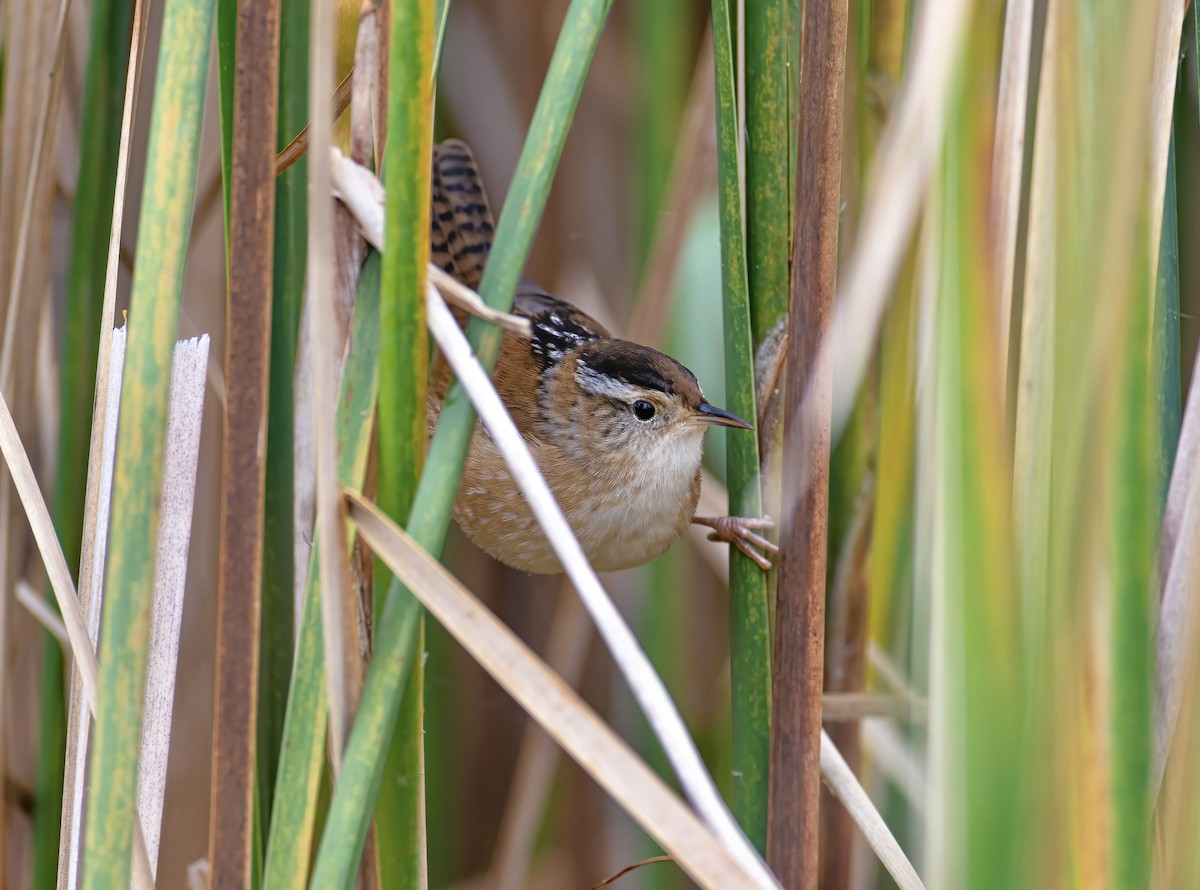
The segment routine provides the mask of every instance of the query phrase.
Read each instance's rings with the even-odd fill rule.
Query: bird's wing
[[[533,324],[533,334],[530,346],[531,353],[544,367],[556,362],[569,352],[590,341],[611,336],[605,327],[593,318],[571,304],[557,298],[527,279],[521,280],[514,298],[514,312],[529,318]]]

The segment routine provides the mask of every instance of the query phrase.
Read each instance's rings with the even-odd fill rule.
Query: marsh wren
[[[701,486],[703,434],[713,425],[752,430],[744,420],[707,402],[693,373],[665,353],[615,337],[592,317],[523,278],[515,294],[513,312],[531,321],[531,340],[506,331],[493,376],[493,382],[593,566],[603,572],[640,565],[665,552],[692,521],[715,529],[709,538],[732,542],[766,569],[770,564],[754,547],[775,554],[777,548],[752,530],[770,526],[768,519],[694,517]],[[488,433],[478,424],[471,440],[453,518],[472,541],[492,557],[518,570],[549,574],[563,569]],[[465,143],[453,139],[435,146],[432,176],[431,261],[473,289],[478,289],[494,232],[493,216],[473,155]],[[451,380],[449,366],[438,356],[430,379],[429,418],[431,430]]]

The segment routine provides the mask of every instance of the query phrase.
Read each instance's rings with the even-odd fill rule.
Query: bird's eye
[[[651,420],[655,414],[655,408],[653,404],[644,400],[637,400],[632,404],[632,409],[637,419],[644,422]]]

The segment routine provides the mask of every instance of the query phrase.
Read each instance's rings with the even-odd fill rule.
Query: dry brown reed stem
[[[28,335],[35,325],[39,302],[31,297],[43,287],[44,269],[34,270],[26,268],[32,240],[36,237],[39,258],[49,254],[45,241],[53,192],[54,129],[62,74],[64,35],[71,0],[62,0],[58,12],[47,79],[46,61],[37,42],[27,42],[27,69],[21,70],[36,87],[25,83],[24,109],[12,102],[12,90],[24,79],[6,70],[6,76],[18,84],[7,85],[8,100],[4,103],[7,135],[2,156],[6,168],[3,183],[14,193],[21,192],[21,202],[9,199],[14,208],[19,207],[15,233],[6,225],[0,243],[15,245],[5,294],[3,344],[0,353],[0,388],[21,419],[29,417],[30,373],[20,383],[14,376],[14,367],[30,367],[37,338]],[[0,652],[6,653],[0,664],[0,715],[8,713],[7,694],[9,665],[8,592],[23,569],[17,562],[26,553],[24,530],[15,519],[11,485],[4,468],[0,466]],[[11,50],[13,39],[22,40],[21,25],[39,28],[38,4],[28,4],[17,17],[22,20],[6,40],[11,60],[6,60],[6,68],[21,57],[21,52]],[[23,168],[20,154],[28,146],[26,122],[35,118],[32,149]],[[0,811],[0,852],[7,847],[6,814]],[[9,764],[6,733],[0,733],[0,765]],[[0,883],[6,878],[0,867]],[[44,94],[40,85],[45,80]]]
[[[330,173],[330,153],[335,65],[333,42],[334,0],[317,0],[312,5],[310,43],[310,137],[313,155],[309,160],[309,200],[307,278],[307,324],[312,353],[312,412],[316,446],[316,532],[322,548],[319,569],[325,663],[330,726],[329,735],[334,776],[340,771],[352,713],[356,710],[351,679],[361,667],[355,628],[356,614],[348,609],[350,584],[343,502],[338,492],[336,461],[334,332],[336,324],[334,306],[335,277],[334,234],[334,205]]]
[[[380,60],[386,25],[386,5],[374,0],[361,0],[353,68],[362,73],[351,79],[350,121],[350,151],[352,160],[365,167],[379,168],[381,136],[386,130],[386,97],[382,88]],[[357,712],[370,645],[372,602],[370,559],[360,541],[350,558],[360,561],[360,570],[350,572],[355,583],[346,585],[345,593],[349,599],[342,607],[345,618],[346,700],[351,704],[348,718],[352,721]],[[335,235],[337,271],[334,301],[337,326],[334,348],[335,385],[340,385],[350,334],[351,317],[368,245],[356,229],[354,217],[339,203],[335,210]],[[380,886],[375,827],[373,821],[367,831],[357,877],[357,890],[373,890]]]
[[[869,473],[864,480],[856,502],[853,520],[840,548],[829,598],[831,610],[826,662],[828,675],[822,709],[824,723],[836,722],[840,725],[829,727],[828,734],[855,775],[860,772],[860,718],[869,714],[889,713],[885,709],[892,707],[891,716],[906,717],[912,707],[908,701],[890,696],[869,695],[862,692],[865,678],[869,603],[869,557],[875,498],[874,478]],[[851,886],[855,827],[846,808],[828,805],[833,799],[826,796],[823,800],[825,845],[822,851],[822,885],[829,890],[844,890]]]
[[[1017,241],[1026,130],[1026,111],[1030,82],[1030,62],[1033,32],[1033,0],[1011,0],[1006,5],[993,157],[990,210],[992,230],[995,234],[993,260],[999,338],[1000,382],[1006,396],[1007,367],[1017,252]]]
[[[792,272],[788,330],[789,353],[784,407],[783,478],[784,503],[775,636],[767,842],[767,860],[784,887],[816,889],[818,876],[824,617],[829,462],[832,394],[828,351],[823,348],[830,325],[836,283],[844,74],[847,33],[847,0],[809,0],[803,38],[801,88]]]
[[[0,350],[0,388],[10,394],[18,329],[24,334],[32,329],[32,312],[38,308],[39,303],[28,298],[32,289],[25,280],[28,256],[39,192],[48,200],[53,191],[50,175],[53,171],[55,154],[54,135],[62,76],[66,25],[72,0],[62,0],[55,28],[53,59],[46,88],[47,93],[41,105],[34,140],[30,171],[26,178],[7,299],[2,346]],[[32,339],[23,335],[22,343]]]
[[[266,423],[271,321],[275,202],[274,147],[278,107],[279,0],[242,0],[237,7],[236,36],[239,52],[235,75],[230,184],[229,295],[227,304],[225,373],[227,410],[224,428],[212,770],[209,841],[210,887],[247,887],[251,881],[254,819],[254,779],[261,609],[263,510],[265,495],[265,452],[260,446]]]

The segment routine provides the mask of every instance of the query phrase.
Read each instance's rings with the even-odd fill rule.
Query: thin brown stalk
[[[276,130],[278,86],[279,0],[243,0],[238,4],[236,29],[239,59],[235,76],[230,194],[229,293],[226,326],[226,418],[223,447],[223,483],[217,630],[217,655],[209,842],[210,886],[216,888],[248,886],[251,882],[254,816],[253,799],[261,606],[263,511],[265,492],[265,453],[260,446],[266,422],[271,316],[275,179],[273,148]]]
[[[54,126],[58,120],[57,110],[62,78],[66,25],[72,0],[62,0],[55,28],[53,59],[46,87],[46,95],[40,107],[31,160],[32,169],[27,173],[16,240],[16,247],[10,278],[2,347],[0,351],[0,388],[10,393],[18,328],[23,333],[31,329],[31,311],[37,309],[37,302],[28,298],[32,289],[25,280],[26,267],[39,193],[53,187],[50,178],[54,165]]]
[[[275,175],[279,176],[306,154],[310,147],[312,124],[310,123],[302,130],[275,156]],[[334,109],[333,118],[337,119],[350,107],[354,72],[352,68],[338,85],[333,97]]]
[[[836,282],[844,74],[847,33],[847,0],[809,0],[805,17],[800,103],[801,127],[798,149],[792,277],[788,326],[789,355],[784,411],[783,459],[785,503],[776,620],[767,841],[767,860],[785,887],[816,888],[818,875],[821,727],[828,488],[832,393],[829,354],[823,347],[830,325]]]
[[[869,597],[869,572],[868,563],[874,502],[874,481],[868,476],[863,485],[856,503],[854,519],[842,546],[835,572],[830,598],[832,613],[829,623],[830,639],[827,646],[827,678],[822,719],[827,723],[837,721],[838,725],[829,727],[828,732],[854,774],[858,774],[861,760],[859,722],[865,716],[908,716],[910,702],[891,696],[870,695],[862,692],[865,676]],[[822,884],[830,890],[851,887],[855,827],[847,811],[839,806],[828,806],[824,821],[826,825]],[[833,801],[827,797],[823,803],[827,805]]]
[[[18,141],[4,144],[5,181],[12,193],[22,193],[15,233],[5,226],[3,244],[16,244],[5,294],[3,343],[0,349],[0,386],[19,417],[27,418],[29,375],[18,381],[13,368],[30,366],[35,338],[26,334],[35,327],[39,301],[32,298],[44,285],[44,266],[37,277],[26,268],[31,239],[38,238],[38,256],[48,255],[47,234],[53,192],[54,130],[62,72],[64,37],[70,0],[63,0],[59,6],[48,73],[40,45],[30,42],[28,66],[23,71],[37,87],[21,91],[34,94],[33,105],[19,110],[11,100],[15,84],[7,86],[9,100],[5,104],[5,127]],[[6,472],[0,466],[0,592],[0,651],[7,653],[0,667],[0,714],[8,713],[8,591],[23,568],[16,562],[26,549],[19,545],[25,532],[14,520],[12,491]],[[38,4],[26,6],[21,17],[32,30],[41,27]],[[32,151],[24,165],[20,154],[27,144],[25,122],[35,118]],[[0,850],[5,850],[7,829],[4,813],[0,812]],[[0,737],[0,764],[8,763],[7,738]],[[13,36],[22,40],[20,24],[5,43],[18,59],[21,53],[12,51]],[[6,63],[6,75],[15,80],[10,69]],[[39,86],[45,80],[45,93]]]
[[[610,886],[626,875],[634,871],[649,865],[673,861],[670,856],[661,855],[644,859],[623,868],[619,871],[594,886],[591,890],[601,890],[601,888]]]

